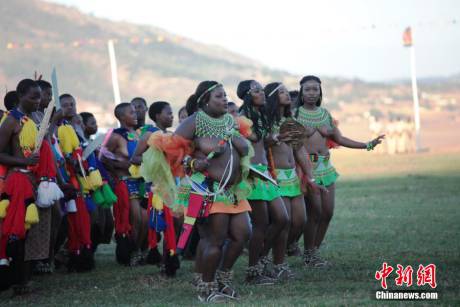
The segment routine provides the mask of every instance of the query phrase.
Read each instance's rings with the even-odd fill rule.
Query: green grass
[[[336,211],[322,253],[325,258],[333,262],[334,266],[328,269],[303,269],[300,259],[288,258],[297,275],[296,281],[264,288],[243,285],[244,269],[247,263],[247,256],[240,257],[235,269],[237,288],[242,296],[242,305],[288,306],[293,305],[387,305],[391,304],[400,305],[407,302],[378,302],[373,298],[380,285],[373,277],[384,260],[396,268],[396,264],[411,265],[416,270],[419,264],[436,263],[439,300],[422,302],[449,305],[459,305],[458,286],[460,282],[460,225],[459,221],[460,187],[460,156],[454,154],[443,156],[430,154],[396,157],[375,156],[371,158],[363,154],[351,156],[345,154],[337,158],[337,166],[344,169],[337,190]],[[114,263],[113,246],[105,246],[98,251],[96,271],[90,273],[80,274],[55,273],[51,276],[34,278],[34,292],[26,296],[11,298],[11,292],[0,293],[0,305],[20,306],[35,305],[75,305],[88,306],[137,305],[141,306],[164,305],[198,305],[193,289],[189,284],[191,277],[191,262],[183,262],[177,278],[171,280],[160,278],[157,267],[124,268]],[[388,281],[390,289],[399,289],[394,285],[395,272]],[[412,285],[411,290],[429,289]],[[365,169],[374,170],[366,174]]]

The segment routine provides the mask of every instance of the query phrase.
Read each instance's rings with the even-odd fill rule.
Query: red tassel
[[[56,178],[56,170],[53,158],[53,156],[51,148],[47,140],[44,140],[41,147],[40,152],[40,158],[38,166],[36,170],[36,174],[39,178],[41,177]]]
[[[117,197],[117,201],[113,207],[115,226],[115,232],[120,235],[125,234],[129,234],[131,231],[131,225],[129,219],[129,210],[130,206],[128,189],[126,183],[121,180],[116,183],[115,189],[115,193]]]
[[[172,250],[175,254],[176,252],[176,235],[174,226],[173,217],[171,210],[165,205],[164,204],[163,209],[166,225],[166,230],[164,234],[164,238],[166,246],[168,252]]]
[[[68,247],[70,251],[75,252],[85,247],[91,246],[90,221],[90,217],[85,204],[83,197],[77,196],[76,200],[77,212],[73,213],[69,213],[67,216],[68,220],[68,234],[69,240]]]
[[[13,172],[6,179],[4,193],[8,195],[10,202],[4,219],[1,225],[2,227],[1,234],[2,232],[2,237],[0,241],[0,259],[5,258],[6,256],[6,245],[10,236],[15,235],[20,239],[24,239],[26,234],[26,230],[24,226],[24,223],[26,211],[26,206],[25,201],[28,199],[33,198],[33,187],[27,175],[19,172]]]

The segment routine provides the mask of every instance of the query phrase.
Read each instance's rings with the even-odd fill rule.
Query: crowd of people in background
[[[48,81],[25,79],[19,82],[15,91],[8,92],[4,99],[6,109],[1,115],[0,138],[0,291],[12,288],[17,295],[29,292],[31,279],[63,269],[78,273],[97,269],[94,255],[99,245],[115,243],[114,259],[122,266],[158,265],[161,274],[173,278],[182,260],[195,259],[193,282],[200,302],[220,302],[240,299],[238,283],[234,281],[233,267],[245,248],[249,251],[245,279],[246,284],[261,286],[282,283],[295,277],[286,257],[301,257],[306,268],[321,268],[333,265],[320,255],[321,246],[333,216],[335,204],[335,183],[339,175],[332,164],[330,150],[340,146],[371,151],[383,141],[382,129],[372,128],[374,135],[370,142],[356,142],[341,133],[336,121],[322,105],[323,92],[320,78],[307,75],[300,80],[298,91],[289,91],[282,82],[274,82],[264,85],[255,80],[242,80],[237,87],[238,103],[228,101],[224,85],[215,81],[202,81],[177,114],[179,126],[171,132],[174,116],[171,104],[166,101],[156,101],[150,104],[140,97],[118,104],[113,112],[119,126],[103,134],[98,133],[97,117],[87,112],[77,113],[79,98],[68,93],[52,98],[52,86]],[[147,123],[147,115],[153,123]],[[303,235],[303,244],[298,243]]]

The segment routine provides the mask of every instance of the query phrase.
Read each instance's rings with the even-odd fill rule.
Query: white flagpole
[[[114,46],[113,40],[109,40],[108,43],[108,47],[109,55],[111,70],[112,81],[114,96],[114,100],[116,106],[120,103],[121,103],[121,99],[118,81],[117,68]]]
[[[420,127],[420,118],[419,105],[418,92],[416,76],[416,62],[414,45],[411,43],[410,50],[411,72],[412,88],[413,102],[414,114],[415,132],[416,152],[419,152],[421,150]],[[412,32],[412,41],[413,39],[413,30]]]

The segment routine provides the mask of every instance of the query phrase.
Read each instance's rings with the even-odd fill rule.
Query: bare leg
[[[207,244],[202,257],[203,261],[203,274],[202,278],[203,282],[213,282],[215,279],[215,274],[221,259],[222,255],[222,250],[223,244],[227,236],[230,220],[229,215],[223,214],[213,214],[208,217],[207,223],[199,226],[201,228],[207,233]]]
[[[332,218],[335,204],[335,184],[330,185],[332,186],[327,187],[329,193],[322,192],[321,200],[322,198],[322,204],[321,202],[322,207],[320,221],[315,240],[315,248],[319,248],[325,236],[330,222]]]
[[[147,241],[148,235],[148,215],[147,210],[141,207],[141,220],[139,236],[139,243],[142,250],[144,250],[147,248],[148,244],[148,239]]]
[[[303,196],[297,196],[299,197],[292,198],[290,202],[290,210],[289,214],[291,223],[289,233],[288,240],[287,244],[289,245],[297,241],[300,237],[305,226],[307,218],[306,213],[305,204]],[[289,208],[286,206],[287,210]]]
[[[139,250],[141,246],[139,240],[141,233],[142,213],[139,200],[137,199],[130,199],[130,223],[132,227],[132,238],[135,244],[136,248],[136,250]]]
[[[317,230],[320,222],[321,212],[321,196],[310,191],[305,198],[306,203],[307,221],[304,230],[304,248],[307,250],[313,249],[315,246],[315,241],[317,234]]]
[[[284,260],[286,249],[287,239],[289,228],[289,219],[287,211],[283,201],[280,197],[272,201],[271,201],[268,207],[270,216],[270,223],[264,243],[263,255],[267,255],[271,247],[273,247],[274,264],[280,264],[284,262]]]
[[[251,215],[252,225],[252,234],[251,238],[249,242],[249,266],[253,266],[257,264],[259,260],[261,251],[262,251],[264,244],[264,240],[269,221],[267,204],[263,201],[249,201],[252,209]]]
[[[205,250],[207,246],[207,234],[204,227],[199,227],[197,224],[197,231],[198,229],[200,239],[199,240],[196,252],[195,261],[195,270],[194,268],[195,273],[203,273],[203,268],[205,264],[204,262],[203,264],[203,255]]]
[[[251,228],[249,214],[246,212],[238,214],[231,215],[229,229],[229,237],[231,241],[226,250],[224,257],[222,266],[222,270],[230,271],[238,257],[239,257],[246,243],[249,239],[251,234]]]

